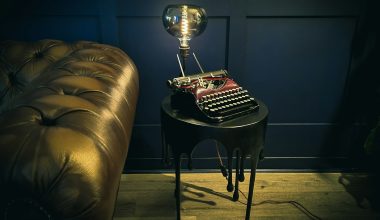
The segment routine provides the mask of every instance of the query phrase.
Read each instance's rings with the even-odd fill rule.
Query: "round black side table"
[[[161,132],[163,147],[163,158],[166,163],[169,163],[170,157],[169,148],[173,155],[174,159],[176,178],[176,186],[175,190],[177,214],[177,219],[180,220],[180,203],[181,199],[180,186],[180,174],[182,154],[186,154],[189,159],[189,168],[191,168],[191,157],[194,147],[200,142],[206,139],[213,139],[225,146],[228,157],[228,179],[227,190],[230,192],[234,191],[233,200],[237,201],[239,197],[239,182],[244,181],[244,162],[247,156],[250,155],[251,168],[251,172],[246,213],[246,220],[250,219],[250,215],[257,164],[259,160],[259,156],[263,150],[268,113],[268,109],[263,102],[258,101],[260,106],[258,111],[241,117],[220,123],[211,123],[183,114],[179,111],[171,107],[170,96],[168,96],[161,102]],[[236,151],[236,171],[235,188],[232,182],[232,157]]]

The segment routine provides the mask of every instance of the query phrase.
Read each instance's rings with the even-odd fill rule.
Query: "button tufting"
[[[12,72],[11,71],[8,75],[9,84],[11,85],[15,85],[17,83],[17,79],[15,74]]]
[[[37,51],[34,55],[35,58],[42,58],[43,57],[43,53],[41,51]]]
[[[76,95],[76,92],[74,91],[62,90],[58,92],[59,95],[74,96]]]
[[[40,122],[40,125],[47,126],[55,126],[56,124],[56,120],[54,119],[46,118],[42,118]]]

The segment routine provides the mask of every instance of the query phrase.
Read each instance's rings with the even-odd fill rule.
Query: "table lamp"
[[[177,53],[177,56],[180,67],[181,68],[182,76],[184,76],[185,68],[185,64],[186,60],[189,55],[189,48],[190,50],[189,42],[191,39],[201,34],[205,30],[207,23],[207,17],[206,13],[204,9],[198,6],[192,5],[185,5],[182,4],[178,5],[169,5],[164,9],[162,17],[164,27],[168,33],[179,39],[180,44],[179,48],[182,61],[182,66]],[[193,54],[195,59],[197,60],[194,53]]]

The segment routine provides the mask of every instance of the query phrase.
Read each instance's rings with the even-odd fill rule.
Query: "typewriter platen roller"
[[[173,94],[171,99],[172,107],[189,114],[200,112],[202,117],[213,122],[220,122],[238,117],[239,116],[250,113],[257,110],[259,106],[255,99],[249,95],[248,91],[239,86],[235,81],[228,77],[228,74],[226,70],[216,71],[192,75],[185,77],[178,77],[168,81],[168,86],[173,89]]]

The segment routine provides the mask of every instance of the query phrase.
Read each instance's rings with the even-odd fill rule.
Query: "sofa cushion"
[[[47,216],[65,219],[111,219],[116,198],[120,176],[128,150],[138,93],[138,76],[136,68],[131,59],[119,49],[111,46],[88,42],[67,43],[55,40],[44,40],[32,43],[9,41],[1,43],[0,48],[0,193],[0,202],[4,216],[18,215],[11,210],[40,207]]]

